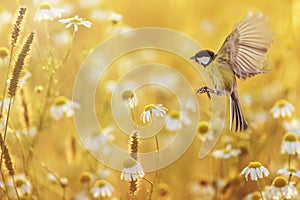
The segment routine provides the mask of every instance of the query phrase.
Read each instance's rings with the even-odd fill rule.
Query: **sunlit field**
[[[275,200],[300,199],[300,121],[299,90],[300,76],[300,0],[251,1],[155,0],[148,1],[118,0],[31,0],[4,1],[0,3],[0,161],[0,200],[54,200],[58,199],[67,200],[228,200]],[[195,90],[205,85],[215,88],[205,69],[190,58],[202,49],[209,49],[217,53],[235,25],[250,13],[268,20],[265,25],[272,35],[272,42],[263,65],[266,72],[243,80],[237,79],[239,99],[245,118],[248,122],[248,129],[243,131],[230,130],[229,97],[210,94],[196,94]]]

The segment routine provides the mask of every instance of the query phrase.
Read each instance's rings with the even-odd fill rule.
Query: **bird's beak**
[[[190,59],[195,60],[195,56],[191,56],[193,57],[190,57]]]

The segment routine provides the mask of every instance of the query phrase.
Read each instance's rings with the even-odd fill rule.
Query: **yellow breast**
[[[226,66],[220,65],[216,60],[206,67],[206,68],[215,86],[215,89],[223,91],[231,92],[233,88],[233,86],[235,82],[235,76],[230,66]]]

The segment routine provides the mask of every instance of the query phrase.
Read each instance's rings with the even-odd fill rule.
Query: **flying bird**
[[[245,131],[248,127],[248,123],[244,117],[239,100],[237,89],[237,83],[236,78],[243,79],[267,72],[264,68],[263,63],[266,59],[266,55],[272,43],[272,34],[267,25],[268,18],[262,15],[261,13],[253,14],[250,11],[240,22],[235,25],[231,33],[227,37],[218,52],[216,53],[210,50],[201,50],[191,58],[206,69],[213,82],[215,88],[214,89],[204,86],[196,90],[196,93],[206,93],[210,99],[210,94],[221,95],[225,95],[230,97],[230,131],[235,122],[235,131]]]

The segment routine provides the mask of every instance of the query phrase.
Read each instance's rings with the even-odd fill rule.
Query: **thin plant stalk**
[[[3,139],[3,143],[1,149],[2,149],[1,153],[0,162],[0,172],[2,169],[2,165],[3,155],[3,151],[6,140],[7,134],[8,124],[10,113],[12,101],[12,99],[14,98],[10,97],[9,106],[8,105],[8,110],[6,118],[4,133]]]
[[[67,60],[69,57],[73,43],[75,35],[75,31],[73,30],[71,39],[69,45],[67,52],[62,63],[64,64]]]
[[[258,180],[256,181],[257,183],[259,192],[262,200],[264,200],[264,198],[262,192],[261,186]]]
[[[145,177],[143,177],[144,180],[150,184],[150,189],[149,194],[147,200],[151,200],[152,199],[153,187],[154,187],[152,182]]]
[[[8,66],[6,76],[5,74],[4,84],[3,95],[2,93],[3,100],[4,102],[7,86],[7,82],[11,66],[12,61],[12,57],[14,49],[15,46],[12,46],[10,52],[10,56]],[[4,107],[4,103],[2,103],[0,112],[0,116],[2,116]]]

